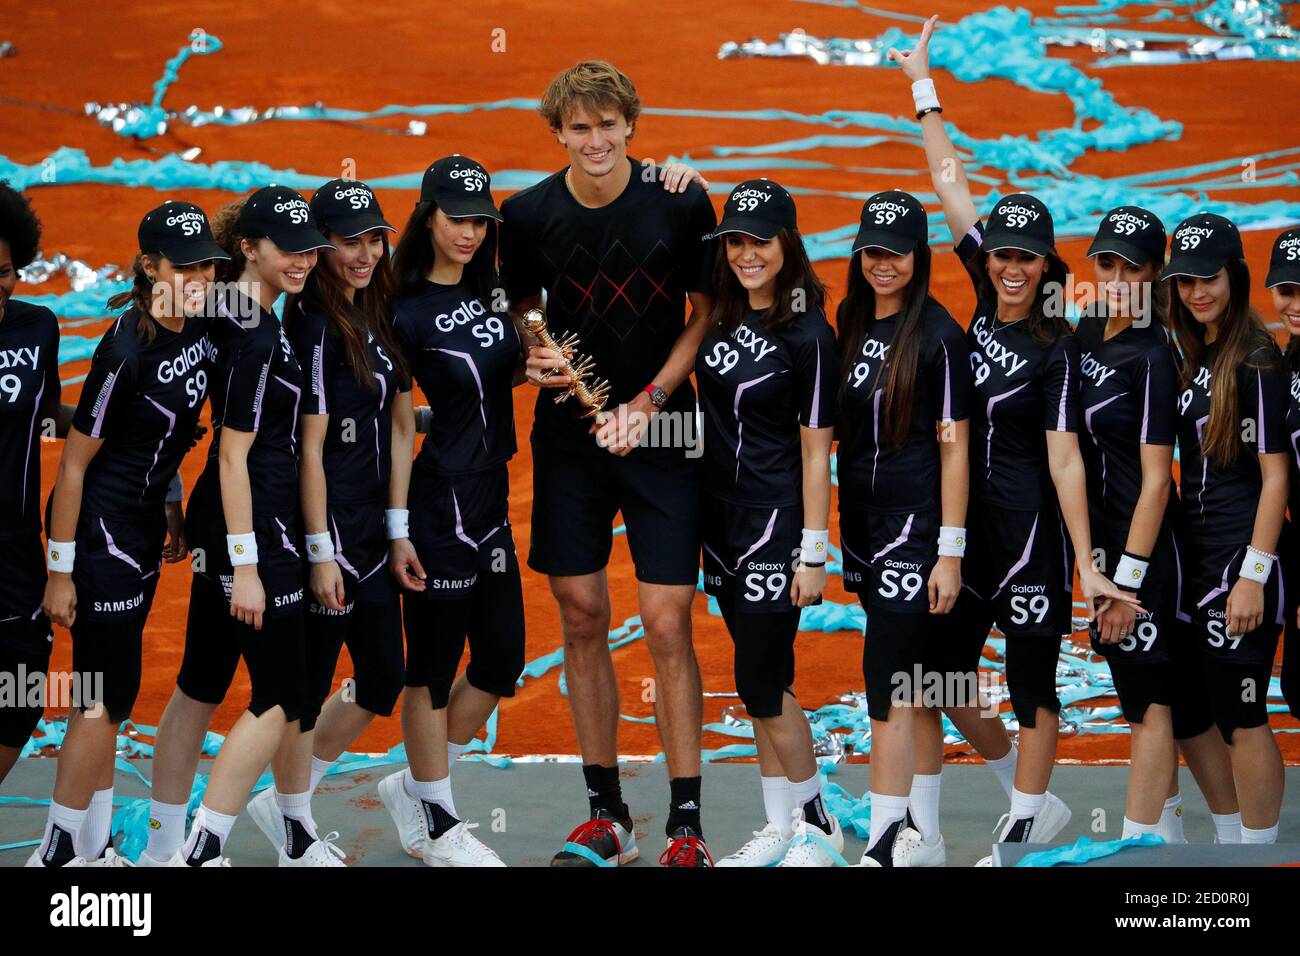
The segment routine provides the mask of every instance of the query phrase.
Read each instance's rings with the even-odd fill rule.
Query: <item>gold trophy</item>
[[[570,384],[555,397],[556,404],[560,404],[570,397],[576,397],[585,410],[580,417],[596,419],[597,424],[604,424],[603,410],[608,399],[611,384],[594,376],[595,363],[594,359],[577,351],[579,340],[576,333],[567,333],[557,340],[549,331],[544,313],[538,309],[530,309],[523,316],[523,326],[537,338],[541,345],[564,356],[566,364],[556,370],[565,374],[570,378]]]

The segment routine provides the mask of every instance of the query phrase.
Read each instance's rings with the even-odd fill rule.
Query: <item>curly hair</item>
[[[6,181],[0,181],[0,240],[8,244],[14,269],[23,269],[35,259],[39,249],[42,228],[40,222],[25,196],[11,187]]]

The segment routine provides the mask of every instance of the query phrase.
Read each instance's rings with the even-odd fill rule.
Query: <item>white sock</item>
[[[795,808],[794,798],[792,794],[790,781],[784,776],[770,777],[761,775],[762,796],[767,822],[779,829],[783,838],[789,838],[793,832],[793,815]]]
[[[1126,839],[1132,836],[1147,834],[1159,834],[1160,823],[1152,824],[1144,824],[1136,822],[1125,816],[1123,823],[1122,839]]]
[[[1176,794],[1166,800],[1163,810],[1155,831],[1162,836],[1167,844],[1184,844],[1188,841],[1185,838],[1181,807],[1182,801],[1181,794]]]
[[[49,849],[55,825],[72,836],[74,853],[81,840],[80,834],[89,810],[78,810],[64,806],[52,800],[39,850],[43,857]]]
[[[412,795],[425,802],[441,804],[446,811],[459,819],[453,801],[450,780],[449,776],[437,781],[420,781],[410,777],[409,782]]]
[[[96,860],[103,854],[111,839],[113,787],[103,790],[95,791],[79,836],[76,849],[77,855],[89,860]]]
[[[1267,845],[1276,843],[1279,831],[1279,824],[1275,824],[1270,827],[1263,829],[1253,829],[1241,825],[1240,832],[1241,836],[1240,843],[1245,844]]]
[[[1012,796],[1018,753],[1017,748],[1013,745],[1004,756],[995,760],[985,760],[986,764],[994,773],[1009,800]]]
[[[155,860],[166,862],[181,848],[185,841],[185,823],[187,804],[170,804],[151,800],[150,805],[149,833],[148,842],[145,852]]]
[[[1211,814],[1216,831],[1217,842],[1221,844],[1236,844],[1242,842],[1242,836],[1241,815],[1239,811],[1231,814]]]
[[[298,821],[313,839],[319,839],[311,808],[311,791],[295,794],[283,794],[276,789],[275,794],[275,799],[282,815],[287,818],[291,818]]]
[[[923,841],[928,845],[936,843],[940,835],[939,823],[941,779],[941,774],[913,774],[909,799],[909,804],[913,821],[916,825]]]
[[[235,816],[218,813],[202,803],[195,815],[190,834],[183,847],[183,855],[188,858],[193,852],[201,836],[205,831],[218,839],[222,851],[225,847],[237,818]]]
[[[870,824],[869,847],[873,847],[886,829],[894,822],[903,820],[906,815],[909,801],[909,797],[872,793],[870,795]]]
[[[795,809],[802,815],[807,804],[815,800],[820,796],[822,789],[822,777],[817,771],[811,777],[803,781],[790,781],[791,793]],[[832,828],[824,832],[832,832],[834,824],[829,812],[823,805],[822,809],[824,816],[823,820],[808,820],[808,824],[819,829]]]
[[[327,761],[319,759],[313,755],[311,762],[309,793],[314,793],[318,787],[320,782],[323,778],[334,765],[337,761]]]
[[[449,741],[447,745],[449,769],[468,748],[469,744],[457,744]]]
[[[1013,787],[1011,797],[1010,816],[1012,821],[1035,817],[1041,812],[1045,804],[1046,793],[1036,794],[1025,793]]]

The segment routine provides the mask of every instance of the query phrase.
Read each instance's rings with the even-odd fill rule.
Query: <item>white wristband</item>
[[[409,537],[409,509],[386,509],[384,516],[387,539],[391,541]]]
[[[327,532],[305,535],[305,541],[308,560],[310,564],[323,564],[335,560],[335,550],[331,535]]]
[[[182,480],[179,471],[170,480],[165,496],[165,503],[178,503],[183,501],[184,493]]]
[[[963,558],[965,553],[966,539],[966,529],[961,527],[941,526],[939,535],[938,548],[938,555],[942,557],[950,557]]]
[[[825,564],[829,541],[829,530],[816,530],[802,529],[800,562],[806,566],[816,566]]]
[[[1124,552],[1118,562],[1114,576],[1114,583],[1121,588],[1134,591],[1139,590],[1142,586],[1149,567],[1149,561],[1142,560]]]
[[[75,554],[75,541],[61,542],[50,540],[47,546],[47,567],[50,572],[70,573],[74,570]]]
[[[934,109],[940,106],[933,80],[929,78],[924,78],[913,83],[911,88],[917,113],[926,109]]]
[[[255,565],[258,561],[258,553],[255,533],[249,533],[226,536],[228,555],[232,567],[237,567],[245,565]]]
[[[1263,584],[1267,581],[1276,557],[1252,547],[1248,547],[1240,569],[1240,577]]]

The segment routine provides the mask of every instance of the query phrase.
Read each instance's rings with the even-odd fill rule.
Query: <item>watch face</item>
[[[651,400],[654,405],[661,408],[667,401],[668,396],[665,390],[660,387],[656,387],[651,394]]]

